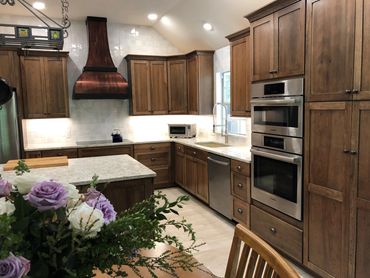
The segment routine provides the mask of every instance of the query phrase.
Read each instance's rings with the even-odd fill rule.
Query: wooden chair
[[[252,232],[242,225],[238,224],[235,229],[234,236],[230,252],[225,275],[225,278],[244,278],[242,277],[251,278],[273,278],[277,277],[286,278],[300,278],[299,274],[288,264],[284,258],[275,251],[272,247]]]

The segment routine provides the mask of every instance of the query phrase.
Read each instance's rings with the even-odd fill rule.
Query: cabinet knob
[[[344,149],[343,152],[344,153],[346,154],[350,152],[348,149]]]
[[[276,228],[272,227],[271,226],[270,231],[274,234],[276,234],[277,231]]]
[[[150,149],[151,150],[155,150],[155,147],[151,146]]]
[[[276,69],[271,70],[269,73],[272,74],[278,73],[278,70]]]
[[[354,94],[358,94],[360,90],[358,89],[353,89],[352,93]]]
[[[353,91],[348,89],[346,90],[345,91],[346,94],[351,94],[352,92]]]
[[[240,183],[236,186],[238,186],[238,188],[242,189],[243,188],[243,184]]]
[[[239,165],[236,167],[239,172],[241,170],[241,166]]]
[[[352,155],[356,155],[357,153],[357,151],[355,150],[351,150],[350,153]]]
[[[194,150],[193,155],[195,156],[197,154]]]
[[[242,214],[243,213],[243,209],[239,208],[237,210],[239,214]]]
[[[60,151],[59,153],[58,151],[57,156],[62,156],[63,155]]]
[[[156,158],[151,158],[151,161],[156,161]]]

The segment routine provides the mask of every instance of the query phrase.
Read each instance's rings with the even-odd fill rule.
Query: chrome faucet
[[[223,104],[218,102],[218,103],[215,104],[213,108],[213,133],[217,132],[216,131],[216,127],[221,127],[224,129],[222,130],[221,131],[221,135],[225,137],[225,144],[228,144],[228,129],[227,124],[228,126],[227,113],[227,109],[226,105]],[[220,106],[224,108],[225,114],[225,123],[223,124],[217,125],[216,122],[217,106]]]

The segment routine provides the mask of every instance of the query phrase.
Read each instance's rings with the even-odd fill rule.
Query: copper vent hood
[[[107,18],[95,17],[87,17],[86,22],[88,31],[89,49],[87,62],[82,73],[74,85],[73,94],[73,99],[125,99],[129,97],[128,83],[120,73],[118,73],[110,54],[107,32]]]

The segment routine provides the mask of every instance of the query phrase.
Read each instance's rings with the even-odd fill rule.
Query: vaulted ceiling
[[[248,21],[243,17],[248,13],[252,12],[273,1],[274,0],[70,0],[69,16],[73,20],[85,20],[86,16],[100,16],[107,17],[109,22],[114,22],[127,24],[152,26],[163,36],[171,42],[179,49],[185,52],[194,49],[217,49],[228,44],[225,36],[249,26]],[[54,18],[61,18],[60,12],[61,8],[59,0],[37,0],[45,2],[46,8],[43,12]],[[14,7],[0,5],[0,14],[15,15],[31,15],[18,2]],[[157,13],[160,18],[165,16],[168,19],[164,22],[160,20],[153,22],[147,19],[147,15],[152,12]],[[202,27],[204,22],[210,22],[215,28],[211,31],[207,32]],[[31,4],[34,1],[29,0]]]

